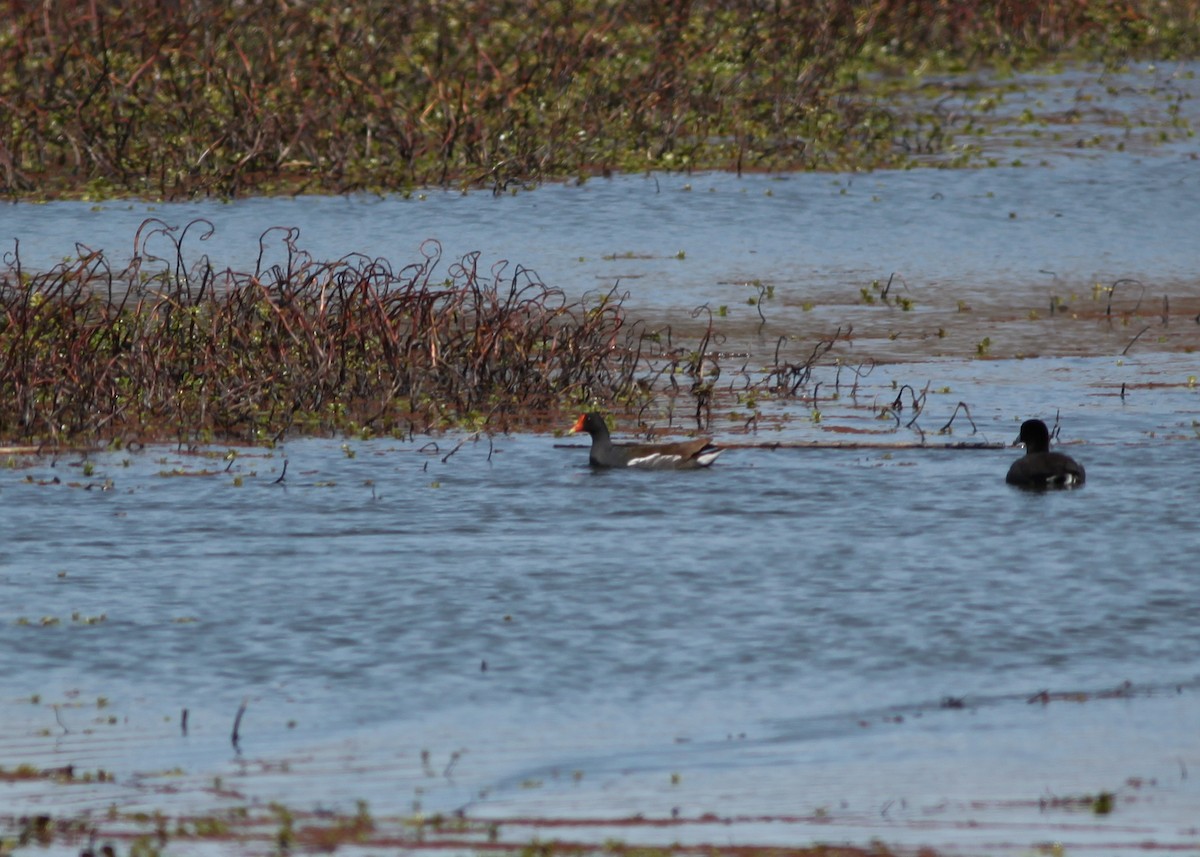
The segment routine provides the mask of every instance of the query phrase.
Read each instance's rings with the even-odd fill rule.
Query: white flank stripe
[[[664,455],[660,453],[654,453],[641,457],[629,459],[627,466],[634,467],[653,467],[673,464],[682,458],[678,455]]]

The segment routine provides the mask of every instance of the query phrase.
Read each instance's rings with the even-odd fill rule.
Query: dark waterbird
[[[1014,445],[1025,445],[1025,455],[1013,462],[1006,476],[1006,483],[1024,488],[1036,489],[1077,487],[1085,482],[1084,467],[1066,454],[1049,451],[1050,433],[1045,423],[1037,419],[1024,421]]]
[[[613,444],[607,425],[600,413],[590,412],[580,416],[571,430],[572,433],[584,431],[591,435],[592,443],[589,458],[590,465],[598,468],[691,469],[709,466],[722,451],[707,438],[699,438],[687,441],[652,444]]]

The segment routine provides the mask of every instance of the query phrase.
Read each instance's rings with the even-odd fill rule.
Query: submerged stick
[[[1126,346],[1121,353],[1124,357],[1129,350],[1144,333],[1149,329],[1149,325],[1147,325],[1134,336]]]
[[[1109,290],[1109,296],[1105,312],[1106,316],[1111,316],[1111,309],[1113,297],[1118,286],[1125,284],[1140,286],[1141,292],[1132,312],[1137,312],[1145,292],[1145,285],[1138,280],[1129,278],[1124,278],[1114,281]]]
[[[465,438],[459,441],[455,447],[441,459],[443,464],[447,463],[449,459],[463,447],[468,440],[474,439],[478,439],[478,433],[472,438]]]
[[[231,742],[236,751],[240,752],[239,741],[239,730],[241,721],[247,707],[248,700],[244,699],[238,708],[233,725],[231,737]]]
[[[972,424],[973,433],[977,433],[978,429],[969,412],[969,408],[964,402],[960,401],[957,405],[951,417],[945,425],[939,430],[938,434],[945,434],[949,432],[956,417],[961,409],[965,413],[967,420]]]

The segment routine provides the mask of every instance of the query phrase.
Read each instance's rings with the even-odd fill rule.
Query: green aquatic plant
[[[549,176],[580,180],[617,171],[724,169],[827,169],[901,166],[951,150],[956,132],[946,110],[905,108],[894,95],[901,89],[917,90],[937,71],[963,72],[990,62],[999,78],[1036,61],[1071,56],[1102,60],[1113,68],[1135,56],[1194,56],[1200,40],[1188,0],[1097,0],[1090,2],[1015,0],[999,6],[925,6],[915,0],[778,4],[708,0],[688,4],[496,3],[479,0],[407,3],[401,10],[377,0],[335,7],[318,4],[161,4],[139,0],[101,4],[83,15],[71,4],[6,4],[7,37],[0,42],[0,95],[12,120],[0,126],[0,190],[13,198],[67,194],[96,201],[116,195],[230,198],[247,194],[394,190],[415,197],[425,185],[484,188],[512,195]],[[990,118],[986,102],[976,115]]]
[[[284,853],[289,853],[295,842],[294,818],[290,810],[284,805],[272,802],[269,808],[276,818],[278,823],[278,827],[274,837],[276,846]]]

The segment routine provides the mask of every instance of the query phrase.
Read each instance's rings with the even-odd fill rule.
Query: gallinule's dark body
[[[608,428],[603,418],[599,413],[592,412],[581,415],[570,431],[575,432],[585,431],[592,437],[592,444],[589,457],[590,465],[599,468],[691,469],[709,466],[722,451],[707,438],[699,438],[687,441],[656,444],[614,444],[611,440]]]
[[[1013,446],[1025,444],[1026,454],[1012,463],[1006,478],[1006,483],[1025,488],[1034,488],[1038,489],[1079,486],[1085,482],[1085,469],[1072,458],[1062,453],[1049,451],[1050,435],[1048,428],[1041,420],[1034,419],[1023,422],[1018,438],[1014,441]]]

